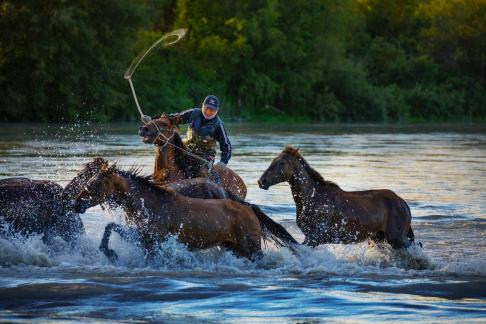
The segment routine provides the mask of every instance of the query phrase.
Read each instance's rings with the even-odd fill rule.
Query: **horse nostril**
[[[258,184],[261,189],[267,190],[270,187],[267,184],[266,180],[264,179],[260,179],[259,181],[258,179]]]

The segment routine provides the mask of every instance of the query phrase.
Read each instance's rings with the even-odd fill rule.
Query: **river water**
[[[384,127],[369,125],[334,126],[324,125],[276,126],[227,124],[234,149],[230,166],[246,181],[249,191],[246,199],[261,206],[268,215],[282,224],[300,241],[304,238],[295,224],[295,208],[288,184],[280,184],[265,192],[257,187],[256,180],[286,143],[298,147],[306,160],[326,178],[337,183],[345,190],[361,190],[375,188],[389,188],[405,199],[411,207],[416,240],[423,243],[423,250],[414,245],[410,250],[411,257],[405,257],[385,246],[363,243],[349,245],[323,245],[315,249],[301,248],[297,256],[284,248],[269,246],[261,260],[252,263],[215,248],[191,253],[173,237],[162,245],[154,262],[146,263],[140,250],[114,236],[110,244],[119,254],[119,264],[114,266],[97,250],[105,224],[114,221],[123,223],[123,211],[91,208],[82,217],[87,233],[74,248],[59,240],[54,248],[48,249],[36,235],[26,239],[0,237],[0,321],[28,322],[33,321],[67,322],[152,321],[177,322],[181,321],[280,322],[324,321],[351,322],[425,321],[434,322],[486,322],[486,130],[485,126]],[[66,185],[80,168],[94,156],[101,156],[127,168],[136,163],[148,173],[153,171],[154,147],[140,143],[135,124],[105,125],[54,125],[46,126],[24,124],[20,125],[0,125],[0,177],[26,176],[35,179],[48,179]]]

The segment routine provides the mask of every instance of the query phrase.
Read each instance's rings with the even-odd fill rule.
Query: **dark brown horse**
[[[304,243],[314,247],[320,244],[333,243],[350,243],[371,239],[379,241],[385,240],[395,249],[406,248],[413,242],[414,237],[411,225],[411,215],[410,210],[406,202],[392,191],[386,189],[348,192],[341,189],[337,184],[326,180],[304,160],[297,149],[287,146],[273,161],[257,182],[261,188],[267,190],[270,186],[286,181],[290,184],[297,210],[296,223],[305,235]]]
[[[238,255],[251,258],[261,250],[261,237],[267,230],[273,233],[272,220],[265,215],[257,215],[251,207],[232,200],[224,199],[200,199],[187,197],[172,189],[155,184],[147,177],[139,176],[135,171],[122,171],[113,166],[101,172],[91,179],[75,200],[75,210],[82,213],[88,208],[104,202],[110,197],[123,207],[126,213],[127,223],[136,229],[121,229],[120,225],[110,223],[108,230],[118,228],[123,238],[129,238],[140,240],[145,250],[150,256],[153,252],[155,245],[171,234],[178,235],[178,239],[192,249],[197,248],[202,249],[218,245],[228,248]],[[116,253],[106,247],[107,239],[105,234],[100,248],[112,261],[116,260]]]
[[[178,132],[177,118],[163,114],[161,118],[155,119],[147,125],[140,127],[139,135],[143,137],[143,142],[149,144],[153,144],[157,146],[154,168],[154,181],[160,184],[165,184],[184,179],[192,178],[198,176],[190,173],[192,163],[198,158],[188,152]],[[214,165],[213,170],[218,176],[220,180],[220,185],[240,198],[245,199],[247,192],[246,186],[241,178],[235,172],[228,168],[218,165]]]
[[[100,158],[96,158],[88,163],[64,189],[59,185],[53,182],[44,180],[34,180],[26,178],[9,178],[0,180],[0,218],[6,226],[9,233],[19,233],[23,235],[34,233],[42,235],[44,242],[49,244],[51,239],[56,236],[63,238],[66,242],[71,242],[85,231],[80,217],[72,209],[72,201],[75,196],[93,175],[99,172],[102,166],[108,163]]]
[[[260,221],[264,225],[262,229],[264,232],[264,237],[268,237],[272,241],[279,246],[283,246],[292,247],[298,243],[285,229],[283,226],[275,222],[262,211],[259,206],[245,201],[229,191],[216,184],[209,179],[200,177],[200,178],[182,180],[162,186],[164,188],[172,189],[188,197],[206,199],[230,199],[251,208]]]
[[[258,218],[260,222],[266,225],[261,228],[263,232],[263,236],[268,238],[279,246],[287,246],[291,248],[298,243],[285,229],[285,228],[268,217],[258,206],[245,201],[206,178],[200,178],[180,180],[160,187],[162,188],[174,190],[187,197],[205,199],[230,199],[250,207]],[[108,223],[105,229],[99,249],[113,262],[117,262],[117,256],[115,252],[109,248],[109,242],[112,232],[116,232],[125,240],[134,243],[138,243],[140,239],[139,231],[135,229],[115,223]],[[109,197],[109,204],[113,207],[120,204],[113,197]],[[135,167],[132,172],[138,172]],[[147,180],[151,177],[144,177]]]

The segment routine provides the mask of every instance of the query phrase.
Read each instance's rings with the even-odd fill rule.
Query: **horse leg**
[[[112,231],[118,233],[122,239],[132,243],[134,241],[139,238],[138,231],[132,228],[115,223],[109,223],[105,228],[104,234],[99,248],[107,257],[112,263],[116,263],[118,261],[118,257],[115,251],[109,248],[109,241]]]
[[[99,247],[99,250],[103,252],[108,259],[109,259],[111,263],[116,263],[118,259],[118,257],[115,251],[110,249],[109,249],[108,245],[109,243],[109,239],[111,235],[111,230],[115,227],[119,225],[115,223],[109,223],[105,228],[105,229],[101,243]]]
[[[411,229],[411,212],[406,202],[399,198],[386,201],[387,211],[388,211],[386,228],[385,231],[385,240],[391,245],[393,249],[401,249],[408,248],[412,243],[414,238]]]
[[[389,228],[392,226],[388,226],[387,233],[386,231],[385,236],[386,242],[388,242],[392,247],[395,250],[407,248],[413,243],[405,237],[404,232],[401,228]]]
[[[257,258],[262,256],[261,247],[261,235],[260,228],[256,228],[252,230],[248,228],[245,230],[238,225],[236,231],[234,231],[231,239],[220,244],[222,247],[230,249],[236,256],[240,257],[244,257],[248,259],[253,261]]]
[[[394,228],[392,224],[392,226],[388,226],[387,231],[385,234],[386,243],[387,241],[392,247],[395,250],[407,248],[412,244],[412,241],[407,239],[406,234],[407,234],[402,227],[395,224],[396,228]]]
[[[411,226],[410,226],[407,236],[410,242],[414,242],[414,233]],[[418,242],[418,245],[421,247],[419,248],[423,248],[423,244],[420,242]]]
[[[231,249],[236,255],[244,257],[252,261],[255,261],[260,258],[263,257],[263,253],[261,249],[261,239],[260,235],[256,235],[241,233],[240,237],[231,245]]]
[[[254,252],[252,253],[246,244],[241,244],[241,242],[236,242],[238,243],[229,243],[225,244],[225,247],[230,249],[237,257],[243,257],[252,260],[252,256]]]

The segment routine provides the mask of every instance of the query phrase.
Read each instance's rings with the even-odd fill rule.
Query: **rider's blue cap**
[[[209,95],[204,99],[203,104],[203,106],[206,106],[215,110],[218,110],[220,105],[218,97],[217,97],[213,95]]]

